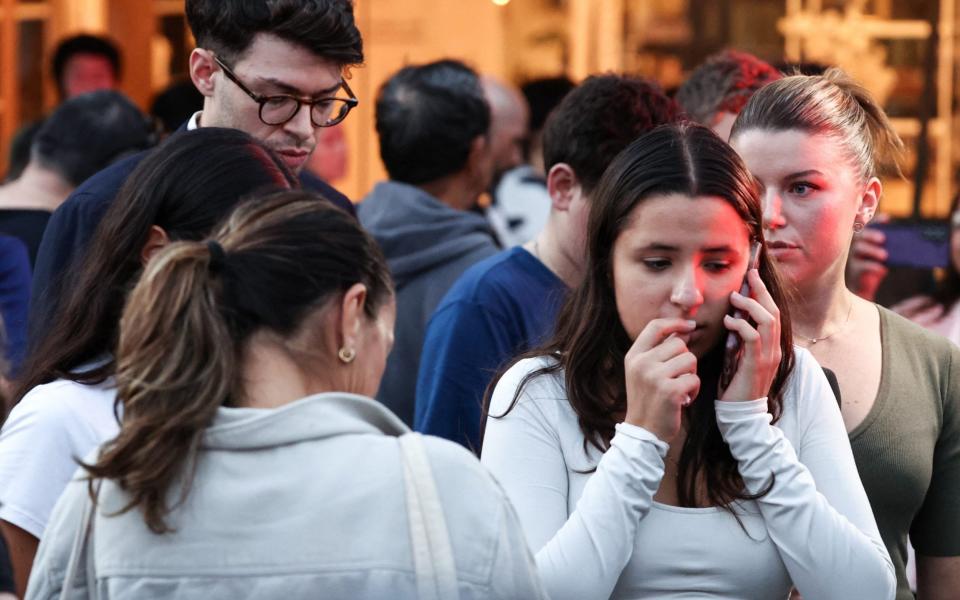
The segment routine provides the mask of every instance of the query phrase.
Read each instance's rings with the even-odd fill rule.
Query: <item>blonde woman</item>
[[[844,269],[852,239],[873,218],[882,194],[881,171],[894,167],[903,146],[886,116],[866,90],[837,69],[820,76],[790,76],[764,87],[753,96],[735,122],[730,141],[764,189],[764,222],[769,248],[785,280],[795,289],[790,302],[793,342],[809,351],[823,367],[833,370],[839,381],[842,414],[860,475],[898,577],[897,600],[913,599],[905,574],[908,532],[917,552],[918,593],[923,600],[960,598],[960,433],[960,352],[948,341],[849,291],[844,282]]]

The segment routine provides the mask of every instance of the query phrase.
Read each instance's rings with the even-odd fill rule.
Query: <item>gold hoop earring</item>
[[[863,223],[859,221],[855,221],[853,225],[853,231],[858,234],[862,232],[864,228],[864,224]]]
[[[354,348],[341,347],[338,352],[338,356],[339,360],[345,364],[351,363],[356,357],[356,352]]]

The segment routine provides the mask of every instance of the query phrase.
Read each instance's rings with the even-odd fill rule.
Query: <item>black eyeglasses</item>
[[[331,97],[312,100],[303,99],[295,96],[283,94],[265,96],[257,94],[248,88],[218,56],[213,57],[227,77],[252,99],[259,104],[259,118],[264,124],[272,126],[283,125],[292,119],[299,111],[302,105],[308,105],[310,109],[311,122],[316,127],[329,127],[337,124],[344,120],[351,109],[357,106],[359,101],[345,81],[341,79],[340,86],[349,96],[348,98]]]

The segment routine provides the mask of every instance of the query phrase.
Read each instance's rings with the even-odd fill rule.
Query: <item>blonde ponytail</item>
[[[842,144],[862,181],[874,176],[888,174],[902,175],[899,165],[904,152],[903,142],[895,132],[889,119],[867,89],[836,67],[818,76],[791,75],[767,85],[754,94],[736,120],[731,133],[731,140],[744,131],[755,128],[776,131],[796,129],[813,133],[833,136]]]
[[[885,112],[877,103],[870,92],[862,85],[839,68],[830,68],[823,75],[824,79],[836,86],[856,102],[862,111],[865,118],[864,125],[870,141],[870,154],[872,165],[868,176],[879,174],[896,174],[899,178],[903,176],[900,166],[905,150],[903,142],[894,129],[892,124]]]

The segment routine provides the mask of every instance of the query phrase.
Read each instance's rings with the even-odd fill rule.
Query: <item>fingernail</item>
[[[695,320],[687,320],[686,323],[688,327],[695,328],[697,323],[696,322]]]

